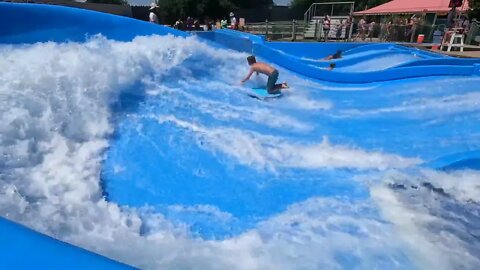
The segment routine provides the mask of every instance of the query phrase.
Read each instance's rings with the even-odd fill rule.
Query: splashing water
[[[338,86],[309,81],[282,70],[281,74],[294,88],[280,101],[258,102],[246,97],[246,89],[237,84],[246,69],[244,54],[210,47],[193,38],[140,37],[130,42],[115,42],[99,36],[84,43],[45,43],[0,47],[0,118],[0,214],[44,233],[138,267],[152,269],[272,269],[471,268],[480,265],[478,217],[479,172],[436,172],[415,168],[421,163],[446,153],[479,147],[478,112],[475,101],[479,79],[459,79],[438,78],[433,81],[410,80],[390,85],[368,85],[345,91]],[[198,197],[189,190],[174,186],[178,179],[202,179],[201,185],[211,184],[213,203]],[[148,194],[125,205],[121,185],[155,193],[151,196],[162,201],[161,206],[148,203]],[[157,178],[135,166],[154,169],[159,166],[158,161],[173,167]],[[135,177],[133,183],[116,184],[114,176]],[[257,192],[266,198],[252,202],[248,192]],[[263,79],[255,78],[249,86],[264,84]],[[232,197],[238,197],[231,208],[225,207]],[[245,195],[229,186],[244,187]],[[131,153],[132,145],[146,148]],[[103,198],[106,190],[113,201]],[[184,203],[174,200],[185,196]]]

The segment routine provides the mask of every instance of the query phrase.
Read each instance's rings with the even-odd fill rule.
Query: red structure
[[[456,0],[393,0],[386,3],[372,8],[367,10],[356,12],[353,14],[358,15],[381,15],[390,14],[423,13],[445,13],[451,10],[452,5],[455,4],[458,10],[463,11],[469,10],[468,1]]]

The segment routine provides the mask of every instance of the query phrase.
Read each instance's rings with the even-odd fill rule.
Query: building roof
[[[448,6],[450,5],[450,0],[393,0],[386,3],[372,8],[364,11],[355,12],[354,15],[374,15],[391,14],[414,13],[432,13],[447,12],[452,8]],[[468,10],[468,0],[463,0],[463,6],[458,8],[463,11]]]

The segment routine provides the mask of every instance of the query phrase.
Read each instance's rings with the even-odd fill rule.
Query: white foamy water
[[[479,212],[480,173],[476,171],[461,171],[449,173],[426,170],[413,175],[395,172],[386,175],[384,180],[391,185],[396,185],[394,190],[383,185],[372,188],[372,196],[379,205],[384,216],[393,223],[396,228],[397,236],[404,239],[408,245],[410,255],[417,263],[420,268],[427,269],[474,269],[480,265],[480,259],[478,255],[480,250],[480,243],[478,242],[480,217]]]
[[[420,117],[434,113],[437,115],[448,116],[465,112],[477,112],[480,104],[479,97],[480,99],[480,92],[471,92],[473,93],[455,94],[446,97],[434,98],[424,98],[412,100],[404,103],[399,106],[360,111],[356,110],[350,111],[346,111],[345,114],[350,115],[363,115],[361,116],[401,113],[408,113],[414,117]]]
[[[197,138],[208,143],[210,148],[221,151],[237,159],[239,163],[264,168],[269,168],[273,169],[277,166],[282,167],[305,168],[309,168],[313,169],[326,167],[333,168],[353,168],[374,169],[403,168],[419,164],[422,162],[419,158],[404,158],[399,156],[388,154],[369,152],[358,149],[350,148],[343,146],[333,146],[328,142],[327,138],[320,139],[320,142],[307,145],[303,145],[287,142],[272,136],[267,136],[258,134],[251,132],[225,128],[221,129],[214,129],[208,128],[182,120],[178,119],[174,116],[160,116],[156,118],[160,124],[167,122],[171,122],[181,127],[189,130],[197,134]]]
[[[373,187],[373,199],[352,201],[347,198],[314,198],[291,205],[286,211],[261,222],[257,227],[230,239],[219,241],[199,239],[191,236],[187,225],[174,224],[147,207],[139,209],[122,207],[103,198],[100,183],[101,163],[117,119],[111,108],[123,92],[134,93],[143,87],[149,96],[173,93],[171,103],[176,104],[174,87],[162,87],[162,83],[188,79],[177,87],[199,83],[191,74],[191,67],[182,65],[186,60],[191,65],[205,66],[210,61],[216,61],[223,72],[210,84],[219,84],[225,88],[225,103],[192,96],[186,96],[200,105],[199,110],[221,120],[241,118],[246,122],[263,123],[270,128],[286,127],[298,133],[311,131],[311,126],[294,116],[287,116],[268,123],[264,117],[276,109],[269,105],[226,104],[238,94],[227,86],[237,83],[245,70],[245,66],[232,66],[232,62],[244,62],[245,55],[232,52],[219,52],[193,39],[179,39],[171,37],[142,37],[126,43],[110,41],[97,37],[85,43],[43,44],[0,47],[0,160],[0,215],[24,224],[34,229],[134,266],[150,269],[335,269],[355,267],[362,269],[383,268],[446,268],[450,266],[476,266],[478,262],[464,242],[454,241],[443,247],[435,236],[424,232],[431,218],[419,207],[409,207],[382,185]],[[421,160],[393,154],[363,150],[357,147],[333,144],[321,139],[310,144],[292,142],[282,138],[229,127],[211,128],[165,114],[169,117],[154,115],[159,121],[169,121],[198,134],[200,139],[208,141],[207,150],[222,152],[236,162],[261,169],[272,167],[275,162],[290,168],[324,168],[387,169],[410,167]],[[476,185],[477,174],[470,172],[463,175],[427,173],[421,176],[433,179],[459,196],[476,200],[476,191],[467,191]],[[311,102],[296,98],[307,103],[301,110],[327,110],[333,107],[328,100]],[[182,210],[214,213],[221,218],[230,218],[229,214],[206,205]],[[394,214],[398,208],[411,218],[422,218],[420,223]],[[471,180],[460,186],[455,184],[458,177]],[[458,259],[452,257],[449,249],[454,249],[461,255]],[[350,261],[351,265],[340,265],[339,259]],[[424,259],[431,255],[443,260]],[[414,255],[418,247],[421,255]]]

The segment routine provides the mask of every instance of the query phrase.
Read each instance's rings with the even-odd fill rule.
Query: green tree
[[[128,4],[127,0],[88,0],[85,2],[90,3],[94,3],[111,4],[122,5],[126,5]]]
[[[261,8],[268,7],[273,5],[273,0],[231,0],[232,4],[237,8]]]
[[[471,10],[470,11],[470,18],[477,18],[477,20],[480,19],[480,0],[468,0],[469,2],[469,6]]]
[[[166,19],[168,23],[172,23],[179,18],[184,18],[188,16],[199,18],[209,17],[212,18],[219,18],[228,17],[229,12],[237,8],[264,8],[273,5],[273,0],[158,0],[158,4],[160,7],[160,14]]]

